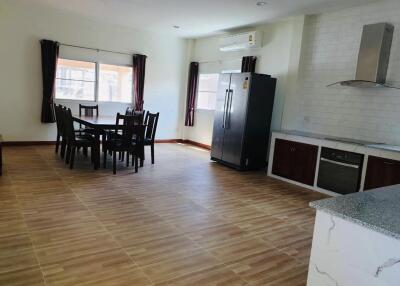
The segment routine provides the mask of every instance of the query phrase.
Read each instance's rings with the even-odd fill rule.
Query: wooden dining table
[[[96,143],[96,150],[92,153],[96,154],[94,161],[95,169],[99,169],[100,165],[101,150],[100,145],[100,136],[104,130],[116,130],[116,116],[85,116],[73,115],[73,120],[78,123],[87,127],[93,129],[93,132]]]
[[[115,131],[117,129],[116,122],[116,116],[85,116],[73,115],[73,120],[78,123],[87,127],[93,129],[93,132],[96,143],[96,149],[94,153],[95,154],[94,162],[94,166],[97,170],[100,166],[101,151],[100,144],[100,135],[104,134],[104,130],[111,130]],[[144,155],[144,150],[142,150],[143,155],[141,159],[141,165],[143,165]],[[123,130],[124,126],[119,126],[118,130],[119,129]]]

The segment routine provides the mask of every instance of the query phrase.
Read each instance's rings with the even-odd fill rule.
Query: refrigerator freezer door
[[[213,137],[212,141],[211,158],[222,159],[224,139],[224,135],[225,129],[224,130],[226,119],[226,109],[228,101],[229,90],[230,86],[231,74],[221,74],[219,81],[218,92],[216,100],[216,106],[214,118]]]
[[[241,165],[242,151],[246,122],[247,108],[251,78],[251,73],[243,73],[241,74],[232,74],[227,106],[225,129],[222,160],[227,163],[235,165],[239,167]]]

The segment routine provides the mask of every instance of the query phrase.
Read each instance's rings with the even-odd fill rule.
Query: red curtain
[[[254,56],[247,56],[242,58],[242,65],[241,72],[249,72],[253,73],[255,72],[256,62],[257,58]]]
[[[187,94],[186,109],[185,122],[185,126],[193,126],[194,124],[194,118],[195,106],[197,90],[198,81],[199,67],[199,63],[197,62],[191,62],[190,64],[188,82]]]
[[[145,72],[146,60],[147,56],[138,54],[134,54],[136,55],[133,55],[133,94],[135,101],[135,110],[137,111],[141,111],[143,110],[144,98],[144,92]]]
[[[41,122],[46,123],[54,123],[55,121],[54,103],[55,85],[56,77],[57,61],[59,53],[59,43],[54,41],[46,40],[41,40],[41,49],[42,71],[43,92],[42,103]]]

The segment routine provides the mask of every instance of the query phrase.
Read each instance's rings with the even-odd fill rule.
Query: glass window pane
[[[99,85],[99,101],[117,102],[132,103],[132,67],[112,65],[100,64]]]
[[[215,110],[216,98],[218,86],[219,76],[219,74],[200,74],[199,78],[198,95],[197,104],[197,108],[200,109]]]
[[[56,76],[56,93],[55,95],[56,99],[86,100],[91,101],[95,100],[95,92],[96,64],[92,62],[77,61],[73,60],[62,59],[58,59],[57,71]]]

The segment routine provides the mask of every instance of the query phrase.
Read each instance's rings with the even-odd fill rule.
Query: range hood
[[[339,84],[343,86],[357,87],[362,88],[381,87],[398,88],[393,86],[386,84],[386,78],[394,29],[394,26],[387,23],[379,23],[366,25],[363,28],[362,36],[359,53],[355,80],[340,81],[327,86],[331,86]]]

